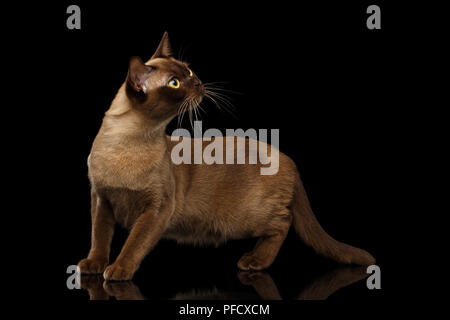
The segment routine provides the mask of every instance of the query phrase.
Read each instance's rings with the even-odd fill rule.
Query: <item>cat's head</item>
[[[174,58],[169,41],[167,32],[165,32],[159,45],[152,57],[145,63],[138,57],[131,58],[126,82],[126,94],[133,103],[134,107],[146,113],[154,119],[163,121],[174,117],[180,112],[185,111],[199,104],[205,95],[205,87],[193,71],[189,68],[187,64]]]

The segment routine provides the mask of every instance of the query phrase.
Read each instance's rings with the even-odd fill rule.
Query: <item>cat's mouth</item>
[[[206,90],[204,86],[202,85],[200,85],[197,89],[197,94],[190,99],[193,99],[195,104],[198,105],[202,102],[206,94]]]
[[[182,120],[183,115],[186,111],[188,113],[190,118],[192,118],[192,113],[194,113],[194,115],[197,115],[197,110],[201,109],[200,104],[202,101],[205,94],[200,92],[198,94],[188,97],[183,102],[178,109],[177,114],[177,115],[182,117],[181,118],[179,117],[179,124]]]
[[[191,104],[191,108],[198,108],[200,104],[203,100],[204,96],[204,94],[200,94],[196,96],[192,98],[191,97],[192,102]]]
[[[206,89],[204,85],[202,83],[198,88],[198,92],[196,98],[195,98],[199,104],[200,103],[201,103],[206,94]]]

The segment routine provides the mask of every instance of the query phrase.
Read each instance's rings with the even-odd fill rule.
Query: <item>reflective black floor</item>
[[[151,300],[219,300],[264,299],[293,301],[294,300],[308,300],[373,301],[378,298],[385,298],[384,290],[368,290],[365,279],[368,275],[365,267],[349,266],[342,266],[319,256],[312,250],[303,245],[294,234],[290,233],[272,266],[263,272],[243,272],[238,270],[236,264],[243,253],[252,250],[255,239],[232,241],[219,248],[203,248],[179,245],[170,241],[161,241],[144,260],[131,282],[106,282],[101,275],[81,277],[81,290],[68,290],[65,286],[67,275],[61,281],[64,287],[60,298],[72,300],[108,300],[142,299]],[[119,232],[113,243],[112,258],[117,256],[126,235]],[[377,264],[384,270],[384,258],[381,253],[371,250],[378,260]],[[85,250],[78,249],[78,257],[82,259]],[[72,258],[65,261],[76,260]]]
[[[282,296],[275,282],[269,273],[265,272],[237,272],[237,278],[244,287],[252,288],[252,290],[244,290],[241,292],[225,291],[217,288],[201,289],[194,288],[190,290],[180,291],[168,298],[175,300],[223,300],[258,299],[281,300]],[[340,267],[315,279],[308,285],[300,289],[297,295],[293,298],[297,300],[324,300],[339,290],[362,280],[367,277],[366,268],[356,267]],[[87,292],[90,300],[108,300],[112,298],[119,300],[145,300],[146,298],[142,293],[137,284],[132,281],[112,282],[114,281],[105,281],[101,275],[86,276],[84,274],[81,278],[81,288]]]

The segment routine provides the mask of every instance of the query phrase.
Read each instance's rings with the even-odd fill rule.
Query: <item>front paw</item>
[[[106,268],[103,274],[104,279],[107,280],[113,280],[118,281],[131,280],[137,268],[130,264],[125,264],[116,262]]]
[[[78,266],[80,269],[81,274],[101,274],[105,269],[108,264],[109,261],[106,259],[94,259],[86,258],[81,260],[78,264]]]

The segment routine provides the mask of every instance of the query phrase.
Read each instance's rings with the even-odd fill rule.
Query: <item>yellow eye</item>
[[[177,78],[173,78],[169,81],[168,85],[169,83],[169,86],[176,89],[180,87],[180,83],[178,79]]]
[[[189,71],[189,76],[192,77],[193,75],[193,73],[191,69],[189,68],[186,69]]]

